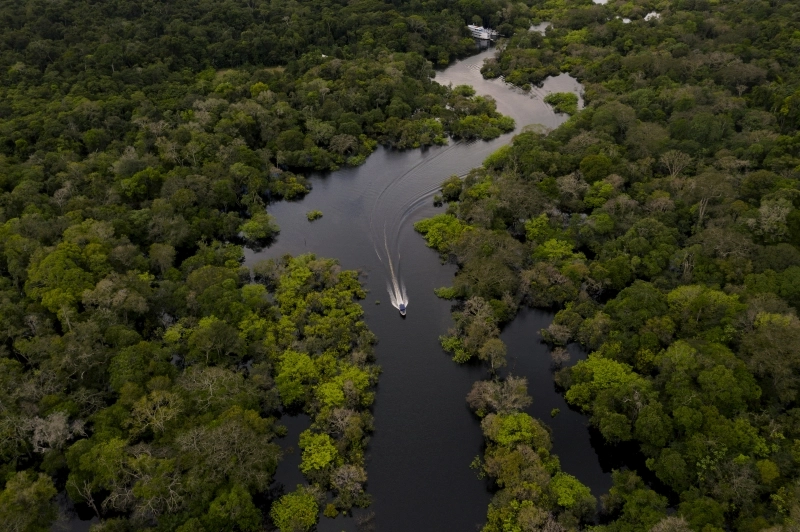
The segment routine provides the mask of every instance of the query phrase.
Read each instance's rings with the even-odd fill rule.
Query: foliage
[[[300,468],[306,474],[332,466],[337,458],[337,450],[331,437],[326,434],[314,434],[308,431],[304,431],[300,436],[300,447],[303,451],[302,460]]]
[[[498,488],[493,497],[489,507],[485,532],[512,530],[563,530],[577,527],[592,517],[596,503],[588,488],[573,477],[560,471],[558,458],[549,453],[551,445],[549,434],[543,425],[520,410],[530,404],[526,379],[508,376],[504,381],[476,381],[467,401],[479,417],[483,417],[481,425],[487,443],[483,458],[476,458],[472,465],[481,475],[492,479]]]
[[[52,481],[47,475],[40,473],[36,479],[30,471],[22,471],[17,473],[5,483],[5,487],[0,494],[0,516],[4,529],[10,532],[42,532],[50,529],[50,525],[56,517],[57,513],[56,505],[52,500],[57,493]]]
[[[273,220],[272,216],[265,212],[256,213],[240,226],[240,230],[245,240],[250,243],[256,243],[266,242],[274,238],[280,230],[277,225]]]
[[[28,293],[31,323],[36,323],[35,333],[13,332],[13,353],[25,359],[25,364],[3,357],[4,375],[18,382],[4,385],[4,427],[13,422],[20,428],[17,436],[5,435],[2,451],[7,468],[21,467],[0,495],[0,511],[15,530],[46,530],[57,513],[51,501],[56,491],[49,475],[32,473],[37,466],[58,478],[72,499],[87,504],[105,521],[158,529],[259,530],[264,526],[261,510],[252,501],[266,494],[281,453],[273,439],[282,432],[274,420],[281,405],[300,404],[314,415],[326,444],[336,458],[327,471],[328,478],[310,475],[309,479],[333,491],[340,509],[369,502],[361,487],[367,477],[358,472],[349,483],[335,484],[336,466],[363,467],[363,440],[371,428],[369,408],[378,369],[370,363],[370,349],[374,339],[362,320],[363,312],[356,300],[365,297],[355,272],[342,271],[335,262],[307,255],[257,267],[260,283],[250,282],[250,271],[240,266],[242,248],[228,244],[201,245],[196,253],[173,267],[174,254],[163,248],[151,248],[151,255],[165,255],[151,262],[141,255],[141,270],[127,270],[107,258],[113,251],[114,229],[92,221],[65,230],[63,237],[75,243],[65,256],[56,246],[42,252],[43,259],[84,271],[96,281],[80,294],[82,306],[55,307],[53,312],[37,303],[49,297],[40,287],[47,283],[61,291],[59,283],[73,283],[70,276],[35,277]],[[342,398],[318,402],[331,386]],[[20,451],[31,456],[19,461]],[[38,379],[49,374],[47,385]]]
[[[283,496],[273,505],[270,514],[274,523],[281,532],[309,531],[316,524],[318,517],[319,509],[318,504],[313,494],[302,488],[302,486],[298,486],[297,490]]]
[[[415,222],[414,228],[424,236],[428,245],[442,253],[446,252],[452,248],[464,232],[468,230],[469,226],[465,225],[452,215],[446,214],[439,214],[432,218]]]
[[[46,529],[53,518],[51,485],[95,511],[103,529],[194,530],[262,530],[264,502],[279,457],[277,416],[283,408],[302,409],[313,418],[312,433],[328,442],[310,455],[335,447],[335,459],[306,470],[317,494],[330,491],[334,511],[367,505],[364,447],[372,427],[370,408],[379,369],[371,362],[374,339],[355,300],[365,297],[356,273],[344,271],[333,262],[306,256],[257,265],[252,273],[242,266],[244,245],[256,250],[271,243],[280,231],[268,210],[269,202],[301,198],[311,187],[303,172],[361,164],[378,144],[407,148],[447,143],[447,138],[493,138],[514,128],[513,120],[498,113],[494,102],[462,87],[444,87],[432,81],[433,68],[476,50],[464,23],[476,15],[499,25],[519,13],[502,13],[503,2],[416,5],[370,3],[179,0],[159,5],[81,1],[43,6],[28,0],[2,7],[0,69],[0,245],[0,469],[15,493],[3,491],[3,522],[21,530]]]
[[[551,488],[556,498],[558,505],[568,509],[574,507],[586,499],[595,502],[588,488],[580,483],[576,478],[566,473],[560,472],[554,476],[551,482]]]
[[[551,93],[544,97],[544,102],[553,106],[556,112],[565,113],[569,115],[574,115],[578,110],[578,97],[576,94],[567,92],[568,93]]]
[[[463,312],[475,296],[512,315],[521,304],[559,310],[542,337],[556,349],[576,340],[592,352],[587,359],[560,371],[556,377],[571,404],[583,410],[608,443],[630,442],[646,456],[646,468],[662,482],[649,489],[634,472],[615,474],[615,485],[605,502],[609,530],[725,530],[790,529],[797,517],[798,385],[798,273],[800,265],[800,173],[797,59],[785,50],[799,40],[800,18],[789,2],[762,3],[754,10],[740,2],[674,2],[669,5],[571,2],[537,3],[551,25],[543,36],[515,22],[482,73],[519,85],[540,82],[564,69],[583,82],[586,106],[548,135],[525,130],[459,184],[449,180],[442,186],[449,196],[447,227],[470,226],[443,249],[460,268],[448,295],[462,301],[453,308],[456,325],[446,338],[459,361],[476,358],[482,344],[498,333]],[[511,501],[488,508],[488,521],[497,530],[518,528],[520,516],[545,528],[531,516],[540,505]],[[675,516],[666,517],[666,497],[680,501]],[[475,399],[479,414],[487,416],[487,402]],[[561,104],[561,95],[550,95],[550,103]],[[427,242],[438,250],[441,239]],[[644,16],[656,8],[660,17]],[[436,227],[433,219],[420,226]]]

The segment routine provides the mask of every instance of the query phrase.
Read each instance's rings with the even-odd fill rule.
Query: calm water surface
[[[491,493],[468,466],[474,457],[482,453],[482,437],[477,419],[467,409],[465,397],[474,381],[486,377],[484,369],[458,366],[439,348],[438,337],[452,325],[449,303],[434,296],[433,288],[450,285],[455,267],[441,264],[436,253],[426,248],[421,237],[413,231],[413,222],[443,211],[431,204],[441,182],[451,174],[463,175],[512,138],[511,133],[489,142],[452,142],[446,146],[401,152],[380,148],[361,166],[311,178],[314,190],[299,202],[280,202],[268,207],[282,229],[276,244],[260,252],[247,252],[247,264],[284,255],[312,252],[320,256],[337,258],[345,268],[361,270],[369,295],[363,303],[369,328],[380,338],[375,352],[382,371],[374,408],[375,432],[368,446],[368,490],[374,501],[368,512],[374,513],[370,528],[381,532],[408,531],[475,531],[482,525]],[[553,315],[538,311],[523,311],[501,336],[508,346],[509,371],[529,378],[529,392],[535,400],[529,412],[553,428],[554,452],[560,456],[563,469],[589,485],[597,497],[610,488],[609,463],[598,458],[583,416],[569,409],[554,388],[548,351],[540,342],[538,331],[548,325]],[[435,79],[441,84],[468,84],[497,101],[497,110],[516,119],[517,130],[534,123],[554,129],[568,117],[554,113],[542,100],[548,92],[580,92],[580,85],[567,74],[548,79],[543,86],[525,94],[500,80],[484,81],[479,72],[484,59],[493,55],[491,49],[439,71]],[[283,417],[290,433],[281,442],[287,453],[276,474],[275,491],[290,490],[304,481],[299,470],[298,434],[310,424],[307,416]],[[408,289],[408,316],[403,320],[389,302],[386,286],[389,276],[388,259]],[[358,529],[353,517],[322,518],[318,531],[331,532]],[[76,532],[88,530],[89,522],[71,518],[67,528]],[[309,224],[304,214],[311,209],[321,209],[324,218]],[[548,417],[552,408],[562,409],[555,419]]]
[[[258,253],[248,253],[247,262],[307,252],[338,259],[345,268],[361,270],[369,295],[363,303],[368,325],[379,339],[375,354],[382,369],[374,410],[376,428],[368,449],[368,491],[373,496],[374,528],[379,531],[471,531],[481,527],[490,497],[487,487],[467,466],[483,449],[479,425],[466,406],[465,397],[474,381],[486,377],[484,369],[456,365],[440,348],[437,338],[451,326],[450,304],[433,296],[433,288],[450,285],[456,268],[441,264],[438,257],[413,230],[414,222],[443,211],[431,204],[441,182],[452,174],[464,175],[501,146],[511,142],[512,134],[487,142],[452,142],[446,146],[400,152],[380,147],[363,165],[312,178],[313,191],[300,202],[271,204],[268,209],[282,229],[276,244]],[[538,331],[550,323],[550,313],[524,311],[502,334],[509,348],[509,366],[515,374],[528,376],[534,402],[530,412],[553,427],[554,451],[562,457],[563,468],[583,480],[598,496],[610,487],[609,475],[603,471],[591,445],[585,417],[569,410],[554,389],[548,351],[540,342]],[[526,94],[499,80],[487,81],[479,73],[484,59],[493,55],[493,49],[456,63],[436,75],[435,81],[444,84],[471,84],[479,94],[493,96],[499,111],[515,118],[518,130],[532,123],[554,129],[566,119],[541,101],[548,92],[580,92],[580,85],[567,74],[548,79],[542,88]],[[390,304],[385,284],[389,278],[388,259],[407,288],[409,303],[407,317],[403,320]],[[295,452],[280,465],[276,480],[291,490],[302,478],[297,470],[299,458]],[[324,532],[356,528],[352,520],[322,518],[318,529]],[[291,430],[283,444],[296,447],[297,435],[308,421],[285,419]],[[325,216],[312,224],[306,220],[305,212],[320,209]],[[556,406],[563,412],[552,421],[548,413]]]

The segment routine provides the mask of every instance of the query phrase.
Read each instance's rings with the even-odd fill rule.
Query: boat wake
[[[404,313],[408,305],[408,298],[405,287],[403,283],[398,283],[394,278],[391,283],[387,282],[387,290],[390,296],[392,306]]]
[[[390,278],[387,282],[387,289],[392,306],[400,311],[402,315],[405,315],[406,309],[409,303],[405,285],[395,272],[392,257],[389,251],[388,242],[384,227],[384,247],[386,251],[386,257],[389,269]],[[400,264],[400,257],[398,252],[398,272]],[[379,259],[383,262],[383,258],[379,252],[378,255]]]
[[[432,157],[425,157],[394,179],[376,195],[370,215],[370,230],[375,252],[379,259],[386,269],[387,277],[386,285],[392,306],[400,311],[404,317],[409,300],[400,270],[400,262],[399,241],[401,228],[405,226],[420,207],[430,204],[432,198],[440,189],[440,184],[432,185],[430,176],[440,176],[449,170],[451,161],[447,157],[451,150],[457,149],[464,142],[452,142],[449,146],[439,149]],[[383,246],[379,245],[382,236]],[[443,162],[444,166],[436,166]]]

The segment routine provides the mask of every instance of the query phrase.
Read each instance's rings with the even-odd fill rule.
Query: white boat
[[[484,40],[495,40],[498,35],[497,31],[482,27],[483,26],[469,25],[468,24],[468,28],[471,32],[472,36],[477,39]]]

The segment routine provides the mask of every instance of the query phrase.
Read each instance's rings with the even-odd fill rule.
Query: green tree
[[[308,531],[317,523],[319,510],[318,504],[314,496],[307,490],[299,486],[296,490],[283,496],[274,503],[270,511],[270,515],[276,527],[282,532],[287,532]]]
[[[334,465],[339,459],[339,454],[333,440],[329,435],[314,433],[309,430],[307,430],[300,434],[299,447],[303,450],[300,468],[303,473],[308,474],[328,469]]]
[[[580,506],[594,507],[596,502],[589,489],[574,477],[566,473],[560,472],[553,476],[550,487],[559,505],[565,508],[570,509]]]
[[[49,531],[57,516],[57,509],[54,499],[57,493],[52,481],[49,477],[41,473],[36,476],[31,471],[20,471],[8,480],[3,490],[0,494],[0,520],[3,524],[4,529],[10,532],[44,532]]]
[[[249,242],[257,244],[261,244],[274,238],[279,233],[279,229],[272,216],[265,212],[257,212],[251,218],[241,225],[239,229],[245,239]]]
[[[206,514],[201,521],[207,530],[254,532],[262,529],[261,512],[254,506],[249,492],[241,486],[234,486],[230,491],[222,494],[212,501]]]

